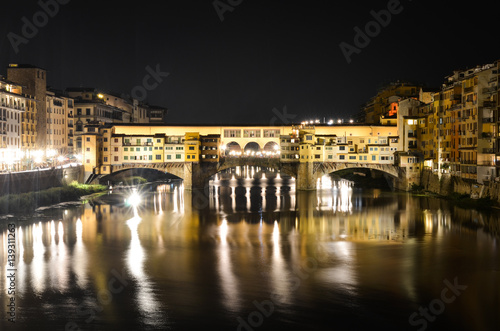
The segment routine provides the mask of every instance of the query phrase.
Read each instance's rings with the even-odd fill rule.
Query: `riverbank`
[[[500,203],[495,199],[490,196],[477,197],[474,193],[460,193],[448,190],[444,190],[447,194],[441,194],[428,190],[429,186],[418,185],[414,185],[409,192],[411,194],[415,196],[423,196],[446,200],[452,205],[457,208],[467,211],[476,210],[474,211],[485,213],[485,217],[478,219],[471,217],[467,219],[457,220],[462,225],[469,228],[476,228],[480,227],[487,232],[500,239],[500,222],[497,217],[493,217],[498,214],[500,210]],[[465,187],[464,183],[459,182],[454,185],[460,185],[462,188]],[[442,180],[438,187],[443,187],[443,182]],[[433,186],[436,187],[436,183],[434,182]],[[472,199],[471,195],[476,197]],[[451,179],[449,182],[453,182]]]
[[[32,192],[17,194],[13,194],[5,195],[0,197],[0,215],[13,214],[26,214],[33,213],[38,208],[57,204],[62,202],[77,201],[82,197],[88,195],[106,191],[107,187],[103,185],[90,185],[80,184],[75,181],[68,185]]]

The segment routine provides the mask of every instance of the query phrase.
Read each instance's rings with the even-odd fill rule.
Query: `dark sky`
[[[148,67],[162,71],[158,85],[146,92],[148,103],[169,107],[169,120],[175,123],[276,123],[314,118],[350,118],[384,84],[397,79],[422,83],[430,87],[440,86],[445,76],[456,70],[492,62],[500,58],[498,35],[498,14],[491,2],[478,1],[467,3],[423,0],[401,0],[398,14],[392,14],[390,22],[373,33],[370,42],[347,62],[339,46],[343,42],[354,45],[354,26],[365,30],[365,25],[374,19],[370,12],[384,9],[397,1],[280,1],[220,0],[222,4],[236,4],[231,11],[225,11],[221,21],[212,1],[94,1],[72,0],[60,6],[57,13],[44,22],[39,1],[16,1],[3,4],[0,16],[0,73],[5,75],[8,63],[27,63],[43,67],[49,71],[48,82],[53,88],[79,87],[95,87],[105,91],[129,94],[141,87]],[[41,19],[38,31],[14,48],[10,39],[15,35],[23,37],[23,16],[32,23],[35,17]],[[288,117],[275,115],[282,112],[286,106]]]

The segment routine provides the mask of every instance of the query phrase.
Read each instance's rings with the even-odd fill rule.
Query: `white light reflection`
[[[79,217],[76,222],[76,241],[73,253],[72,262],[72,269],[76,277],[76,283],[81,289],[85,289],[88,281],[86,273],[87,267],[87,253],[83,244],[82,236],[83,234],[83,227],[82,222]]]
[[[19,253],[17,259],[17,288],[16,293],[23,294],[25,293],[25,287],[24,285],[26,281],[26,267],[24,261],[24,242],[23,244],[24,237],[23,228],[19,227],[17,240]]]
[[[272,234],[273,248],[271,277],[272,279],[272,286],[273,290],[281,300],[281,304],[290,302],[290,294],[289,296],[290,283],[286,281],[289,276],[287,270],[287,265],[284,260],[281,250],[280,233],[279,225],[277,221],[274,221],[273,233]]]
[[[138,231],[138,226],[142,220],[138,215],[136,206],[134,208],[134,217],[126,221],[126,223],[131,232],[131,239],[129,248],[126,254],[126,261],[127,267],[130,273],[135,279],[137,283],[137,305],[144,319],[143,320],[145,324],[151,324],[156,326],[163,323],[162,305],[155,298],[153,285],[147,274],[144,271],[145,253],[143,247],[141,246]]]
[[[43,237],[42,223],[40,222],[37,224],[39,225],[33,224],[32,228],[33,244],[33,258],[30,269],[31,273],[31,281],[34,291],[37,295],[41,295],[45,288],[45,266],[44,262],[45,248],[43,242],[42,235]]]
[[[227,220],[224,218],[219,228],[220,243],[218,269],[220,274],[221,286],[225,299],[223,303],[226,307],[227,310],[234,311],[239,311],[239,299],[240,295],[238,291],[237,283],[237,279],[234,274],[232,269],[231,254],[231,250],[227,240],[228,232],[229,228],[228,227]]]
[[[341,181],[338,183],[339,189],[337,190],[333,190],[333,194],[332,196],[333,202],[332,207],[333,211],[344,212],[352,212],[352,204],[351,200],[352,194],[352,190],[349,183],[345,181]]]
[[[58,221],[57,232],[55,222],[52,220],[49,224],[51,237],[50,240],[50,259],[47,264],[48,268],[52,271],[47,274],[52,289],[56,289],[62,292],[66,291],[68,281],[66,248],[63,242],[64,229],[63,231],[62,221]]]
[[[353,293],[357,287],[357,279],[354,266],[355,258],[352,256],[354,251],[352,242],[344,241],[337,241],[328,244],[325,248],[327,254],[338,260],[334,267],[328,268],[322,268],[316,273],[319,280],[337,288],[340,288],[353,295]]]

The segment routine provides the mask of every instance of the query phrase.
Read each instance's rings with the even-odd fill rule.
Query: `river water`
[[[0,224],[1,297],[0,330],[314,330],[497,330],[500,323],[500,255],[498,238],[477,226],[486,220],[499,220],[497,211],[464,210],[441,199],[414,196],[404,193],[357,189],[344,182],[323,181],[316,192],[295,191],[293,179],[255,169],[236,169],[216,177],[207,191],[186,191],[178,181],[147,186],[138,192],[139,199],[129,198],[136,193],[127,189],[93,200],[40,209],[34,217],[4,217]]]

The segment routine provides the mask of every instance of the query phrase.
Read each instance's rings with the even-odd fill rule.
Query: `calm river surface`
[[[132,192],[114,193],[90,202],[69,204],[41,210],[31,218],[5,217],[0,222],[1,297],[0,330],[377,330],[497,330],[500,323],[500,250],[498,239],[479,228],[462,225],[479,223],[488,218],[498,218],[498,212],[483,213],[454,207],[444,200],[376,190],[360,190],[343,184],[324,181],[321,188],[313,192],[295,192],[293,179],[281,178],[275,173],[264,174],[254,169],[238,169],[231,173],[218,175],[206,192],[184,190],[180,182],[149,186],[141,191],[141,201],[125,200]],[[15,234],[15,243],[9,247],[9,234]],[[9,257],[8,248],[15,249],[15,258]]]

